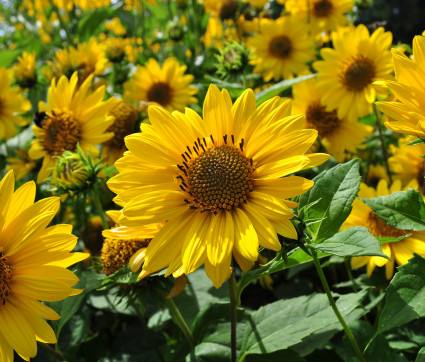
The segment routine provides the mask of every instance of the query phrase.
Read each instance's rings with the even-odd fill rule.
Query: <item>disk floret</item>
[[[370,232],[377,237],[393,237],[397,238],[411,233],[413,232],[406,230],[400,230],[388,224],[371,211],[368,215],[368,222],[370,226]]]
[[[234,136],[231,136],[231,142],[227,142],[229,137],[225,134],[224,138],[225,144],[216,146],[212,138],[213,145],[208,148],[206,139],[198,139],[193,148],[193,152],[188,146],[188,152],[182,154],[183,161],[182,165],[178,165],[181,172],[178,177],[181,181],[180,188],[187,193],[186,203],[190,204],[191,208],[201,209],[201,212],[207,211],[215,213],[219,211],[227,210],[231,210],[245,202],[248,198],[249,193],[254,189],[252,176],[254,169],[253,162],[251,158],[246,157],[243,151],[244,140],[242,139],[238,148],[234,143]]]
[[[357,59],[353,60],[347,64],[343,73],[343,83],[347,89],[354,92],[358,92],[362,91],[365,87],[372,83],[375,76],[375,68],[372,61],[367,58],[361,56]]]
[[[12,269],[8,263],[6,258],[0,250],[0,306],[5,305],[8,297],[11,290],[10,285],[12,281],[13,270]]]

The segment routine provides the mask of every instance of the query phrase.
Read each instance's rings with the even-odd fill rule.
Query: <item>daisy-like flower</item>
[[[21,56],[17,58],[18,62],[13,66],[14,73],[14,77],[17,83],[23,88],[28,88],[34,85],[37,82],[35,69],[36,63],[36,55],[34,50],[32,53],[30,53],[24,51]]]
[[[323,93],[322,101],[329,111],[336,110],[339,118],[347,117],[351,122],[372,112],[372,105],[376,98],[377,92],[385,92],[381,95],[385,96],[387,91],[381,88],[376,88],[371,84],[376,81],[381,81],[389,78],[392,70],[391,54],[389,50],[392,40],[392,33],[384,32],[384,28],[379,28],[371,35],[364,25],[350,28],[343,28],[333,33],[332,38],[334,49],[326,48],[320,49],[323,60],[313,63],[314,68],[319,71],[317,89]]]
[[[19,115],[28,111],[31,107],[30,102],[22,96],[22,91],[17,87],[11,87],[12,81],[13,71],[5,68],[0,68],[0,140],[8,139],[16,134],[16,126],[25,126],[30,122],[30,118],[24,118]]]
[[[367,272],[370,277],[376,266],[380,267],[385,266],[387,279],[391,278],[394,272],[394,260],[399,265],[405,265],[415,252],[416,253],[425,257],[425,231],[415,232],[417,231],[400,230],[387,224],[384,220],[380,219],[362,200],[356,199],[353,204],[353,208],[351,213],[341,229],[345,229],[356,226],[363,226],[369,228],[371,233],[377,237],[399,237],[409,234],[413,234],[409,237],[406,237],[398,242],[381,244],[383,252],[393,261],[377,256],[373,256],[355,257],[351,259],[351,263],[352,267],[357,268],[367,265]],[[403,188],[400,180],[394,181],[390,188],[385,180],[380,180],[376,190],[363,183],[361,184],[358,196],[364,198],[372,198],[389,195],[393,192],[405,190],[409,188],[417,189],[418,185],[416,180],[412,180],[407,187]]]
[[[424,158],[420,156],[425,155],[425,144],[409,145],[406,144],[417,139],[413,136],[409,136],[404,138],[399,139],[398,146],[390,145],[390,150],[393,155],[388,160],[390,169],[394,174],[393,178],[401,180],[403,185],[407,185],[412,180],[417,180],[420,190],[424,193],[425,182],[424,181]]]
[[[287,0],[285,4],[285,9],[290,12],[292,17],[309,22],[312,30],[312,34],[317,34],[334,30],[339,26],[347,25],[349,21],[345,14],[351,11],[354,4],[353,0],[312,0],[308,1],[291,0]]]
[[[321,164],[330,157],[326,154],[305,154],[317,137],[317,131],[303,129],[304,115],[290,116],[290,101],[276,97],[264,103],[257,110],[254,92],[250,89],[244,92],[233,105],[228,92],[211,84],[204,103],[203,119],[191,109],[187,108],[185,114],[176,111],[172,113],[153,105],[148,109],[150,124],[141,124],[142,133],[132,134],[125,139],[129,151],[115,164],[120,173],[107,182],[110,189],[116,193],[115,202],[124,208],[119,223],[127,227],[143,226],[157,222],[166,222],[147,248],[140,279],[151,273],[168,267],[166,275],[172,274],[176,277],[192,272],[204,264],[206,272],[217,288],[231,275],[232,254],[243,270],[248,270],[257,259],[259,246],[274,250],[282,249],[276,233],[294,239],[298,238],[296,231],[290,220],[294,214],[290,209],[298,204],[285,199],[304,193],[313,186],[312,181],[296,176],[281,177]]]
[[[306,113],[306,128],[312,128],[317,130],[322,141],[328,152],[333,155],[338,162],[343,162],[345,158],[345,151],[355,153],[357,148],[365,141],[366,137],[371,135],[373,128],[367,125],[361,124],[357,122],[349,122],[346,118],[340,119],[335,111],[327,111],[325,107],[321,104],[321,100],[323,93],[315,89],[316,83],[316,79],[313,78],[303,82],[298,83],[293,86],[293,96],[294,98],[292,114]]]
[[[14,180],[13,171],[9,171],[0,183],[0,283],[0,361],[13,362],[14,351],[27,361],[37,354],[37,341],[45,343],[56,343],[55,334],[45,319],[56,320],[61,317],[55,312],[40,301],[59,301],[73,295],[79,294],[81,290],[71,289],[79,280],[67,267],[88,257],[85,253],[70,253],[77,243],[77,237],[71,234],[72,225],[56,225],[47,227],[60,208],[59,197],[50,197],[34,203],[36,188],[34,182],[28,182],[14,192]]]
[[[231,18],[235,15],[238,5],[238,0],[205,0],[203,1],[205,11],[223,20]]]
[[[198,102],[194,96],[198,92],[196,88],[190,85],[194,78],[193,75],[185,74],[186,66],[180,66],[176,58],[167,58],[161,67],[155,59],[150,58],[144,67],[138,67],[137,71],[130,80],[124,84],[124,90],[123,100],[127,102],[141,102],[141,101],[154,103],[160,105],[170,111],[177,110],[183,111],[186,106]]]
[[[97,151],[96,144],[101,144],[112,137],[114,133],[104,133],[115,119],[107,114],[115,104],[114,100],[103,101],[105,86],[98,87],[92,94],[89,90],[93,75],[89,76],[82,84],[80,88],[77,88],[78,78],[77,73],[74,73],[69,81],[64,75],[57,81],[53,80],[48,91],[47,104],[40,101],[39,110],[41,116],[33,127],[33,131],[36,138],[32,142],[29,154],[32,159],[43,158],[43,163],[36,182],[41,183],[51,174],[51,170],[55,163],[54,157],[62,154],[64,150],[76,151],[78,142],[85,154],[90,151],[93,156]]]
[[[288,78],[307,70],[307,63],[313,60],[315,53],[312,40],[309,38],[307,26],[305,23],[287,17],[283,17],[276,20],[264,19],[260,19],[260,32],[247,40],[247,45],[253,49],[251,55],[252,59],[251,63],[255,65],[254,72],[258,74],[262,74],[265,81],[270,81],[272,78],[277,81],[282,78]]]
[[[113,132],[114,136],[103,144],[103,149],[101,158],[105,158],[106,163],[110,165],[114,164],[115,161],[121,157],[126,149],[125,147],[124,138],[128,135],[135,132],[135,128],[138,116],[138,112],[135,107],[128,103],[126,103],[121,100],[116,99],[116,103],[109,113],[114,117],[114,122],[107,130],[107,132]]]
[[[425,137],[425,40],[425,36],[416,36],[413,41],[413,60],[410,59],[399,50],[394,49],[392,50],[396,81],[387,81],[386,84],[391,91],[396,96],[397,101],[387,102],[376,102],[378,108],[389,117],[385,122],[385,126],[393,131],[416,136],[417,137]]]

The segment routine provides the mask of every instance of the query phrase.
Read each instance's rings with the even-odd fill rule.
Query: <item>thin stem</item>
[[[237,296],[238,294],[236,281],[233,271],[228,281],[229,287],[229,291],[231,306],[231,362],[236,362],[237,354],[236,346],[237,330],[236,331],[237,323],[237,310],[238,304],[237,300],[238,300]]]
[[[66,361],[65,357],[59,352],[54,349],[47,344],[39,342],[38,341],[38,345],[42,348],[49,353],[59,361]]]
[[[155,351],[158,357],[161,362],[165,362],[165,360],[160,350],[159,349],[155,339],[153,337],[148,327],[144,316],[141,312],[140,310],[135,303],[132,303],[133,307],[134,308],[139,319],[139,320],[144,328],[147,336]]]
[[[194,348],[193,338],[192,337],[191,332],[188,326],[182,316],[180,312],[173,299],[171,298],[170,298],[165,300],[170,312],[172,317],[179,327],[186,338],[188,342],[192,349]]]
[[[383,157],[385,164],[386,169],[390,182],[391,185],[392,183],[392,178],[389,166],[388,159],[388,154],[385,145],[381,127],[381,122],[378,110],[375,104],[374,103],[373,108],[373,109],[376,121],[376,128],[378,129],[380,140]]]
[[[93,195],[95,203],[97,209],[102,222],[102,225],[105,230],[109,229],[106,219],[104,211],[100,200],[99,193],[99,189],[97,183],[95,183],[93,187]]]
[[[342,316],[333,298],[327,281],[320,263],[315,250],[311,250],[312,255],[314,263],[320,279],[323,287],[326,293],[331,306],[333,310],[344,330],[356,354],[360,361],[365,362],[365,360],[352,332]]]
[[[344,258],[344,262],[347,272],[349,279],[352,283],[352,288],[354,292],[358,292],[358,287],[353,277],[351,270],[351,268],[347,259],[348,258]]]

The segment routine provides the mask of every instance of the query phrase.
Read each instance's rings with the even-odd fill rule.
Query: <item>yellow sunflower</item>
[[[425,36],[415,36],[413,43],[413,60],[410,59],[399,50],[393,49],[393,59],[396,81],[386,81],[388,87],[398,100],[390,102],[377,102],[378,108],[389,117],[385,123],[386,127],[394,131],[419,137],[425,137]]]
[[[287,0],[285,4],[285,9],[291,13],[291,17],[309,22],[313,34],[335,30],[338,26],[347,25],[349,21],[345,14],[351,11],[354,5],[353,0],[312,0],[308,1],[292,0]]]
[[[355,153],[357,148],[365,141],[366,137],[371,135],[373,130],[371,126],[366,125],[355,122],[349,122],[346,118],[340,119],[335,111],[327,111],[325,107],[321,104],[321,100],[323,93],[315,89],[316,83],[316,79],[313,78],[306,81],[293,85],[293,96],[294,98],[292,114],[306,113],[306,121],[305,128],[312,128],[317,130],[323,144],[329,153],[333,155],[338,162],[343,162],[346,156],[345,151]]]
[[[60,204],[59,198],[53,196],[34,203],[36,188],[34,182],[28,182],[14,192],[14,173],[10,170],[0,183],[0,235],[0,361],[13,362],[14,351],[27,361],[37,354],[37,341],[45,343],[56,343],[55,334],[45,319],[55,320],[61,318],[56,312],[44,305],[40,301],[60,301],[72,295],[80,294],[81,290],[71,289],[79,280],[67,267],[88,257],[85,253],[71,253],[77,242],[77,237],[71,234],[72,225],[56,225],[47,227],[58,211]]]
[[[138,67],[137,71],[132,78],[128,82],[124,84],[124,91],[123,100],[127,102],[150,102],[160,105],[170,111],[177,110],[183,111],[186,106],[198,102],[194,96],[198,92],[196,88],[190,84],[194,79],[193,75],[185,74],[186,66],[180,66],[176,58],[167,58],[161,67],[155,59],[150,58],[144,67]]]
[[[425,144],[414,145],[410,146],[406,144],[417,139],[413,136],[408,136],[408,137],[399,139],[398,146],[390,145],[390,150],[393,155],[388,159],[390,170],[394,173],[393,178],[401,180],[403,185],[407,185],[412,180],[417,180],[420,190],[424,193],[425,182],[424,181],[424,158],[420,156],[425,155]]]
[[[367,272],[370,277],[376,266],[381,267],[385,265],[386,271],[386,276],[389,280],[394,272],[394,260],[399,265],[405,265],[415,252],[425,258],[425,231],[415,232],[417,231],[399,230],[389,225],[383,220],[378,217],[362,200],[356,199],[353,204],[353,210],[341,229],[345,229],[356,226],[363,226],[369,228],[371,233],[377,237],[398,237],[409,234],[413,234],[409,237],[407,237],[398,242],[381,244],[382,250],[392,261],[376,256],[353,257],[351,261],[352,267],[357,268],[367,265]],[[358,196],[364,198],[372,198],[389,195],[393,192],[405,190],[410,187],[411,188],[417,189],[418,185],[416,180],[412,180],[407,187],[403,188],[400,180],[395,180],[389,189],[386,180],[380,180],[376,190],[363,183],[361,184]]]
[[[246,90],[233,105],[227,89],[220,92],[216,86],[210,85],[204,104],[203,118],[187,107],[184,114],[176,111],[172,113],[154,105],[148,109],[150,124],[141,125],[142,132],[128,136],[124,139],[129,150],[115,165],[120,172],[107,183],[110,189],[116,193],[115,203],[123,207],[123,213],[118,222],[127,227],[140,226],[167,221],[148,246],[142,271],[139,278],[168,267],[166,275],[172,274],[176,277],[190,273],[204,264],[206,272],[217,288],[231,275],[232,254],[243,270],[247,270],[258,257],[259,246],[274,250],[282,249],[276,233],[294,239],[298,238],[296,231],[290,220],[294,214],[290,209],[298,204],[285,199],[304,193],[313,186],[312,181],[296,176],[282,177],[322,163],[330,157],[326,154],[305,154],[317,137],[317,131],[303,129],[304,119],[302,115],[290,116],[290,101],[276,97],[264,103],[257,110],[255,96],[252,90]]]
[[[372,105],[381,89],[377,89],[371,84],[376,81],[388,79],[392,71],[391,54],[389,50],[392,40],[392,33],[384,32],[384,28],[379,28],[371,35],[364,25],[350,28],[344,28],[332,34],[334,49],[322,48],[321,53],[323,60],[315,62],[313,66],[319,72],[317,88],[324,94],[322,100],[328,111],[337,110],[339,118],[347,117],[351,122],[372,112]],[[385,89],[382,95],[386,95]]]
[[[29,53],[24,51],[21,56],[17,58],[18,62],[13,66],[14,73],[14,77],[16,81],[20,86],[24,88],[28,88],[32,86],[36,83],[36,74],[35,70],[36,62],[36,56],[35,51]]]
[[[238,5],[238,0],[204,0],[203,3],[205,11],[223,20],[226,19],[233,18],[236,13]]]
[[[82,84],[80,88],[77,88],[78,76],[75,72],[69,80],[63,75],[58,82],[54,79],[48,91],[47,104],[40,101],[39,110],[41,119],[32,128],[36,138],[32,142],[29,154],[32,159],[43,158],[43,163],[37,178],[38,183],[43,182],[51,173],[51,168],[56,164],[54,157],[60,155],[66,150],[75,152],[78,143],[86,154],[90,151],[92,155],[97,153],[96,144],[101,144],[112,137],[114,133],[104,133],[115,119],[107,114],[115,104],[113,99],[103,101],[105,86],[99,87],[93,94],[89,90],[93,75],[89,76]]]
[[[204,43],[206,48],[213,47],[220,49],[224,47],[227,43],[238,39],[239,36],[237,28],[232,24],[230,20],[221,21],[216,17],[212,16],[208,18],[207,27],[204,36],[202,40]]]
[[[31,103],[22,95],[22,91],[17,87],[11,87],[12,81],[13,71],[5,68],[0,68],[0,140],[8,139],[16,134],[16,126],[26,126],[31,120],[28,118],[24,118],[18,115],[26,112],[31,109]]]
[[[126,149],[125,147],[124,138],[128,135],[136,131],[136,124],[138,116],[138,112],[135,107],[130,104],[126,103],[121,100],[116,99],[115,106],[110,110],[109,114],[114,117],[114,122],[107,130],[107,132],[113,132],[114,136],[103,144],[103,148],[101,158],[105,158],[105,162],[110,165],[114,164],[115,161],[121,157]]]
[[[260,32],[247,40],[247,44],[252,50],[252,59],[251,63],[255,66],[254,73],[262,74],[265,81],[270,81],[272,78],[277,81],[281,78],[291,78],[294,74],[298,74],[308,69],[307,63],[313,60],[315,53],[312,40],[308,36],[307,25],[299,21],[289,18],[283,17],[276,20],[264,19],[260,19]]]

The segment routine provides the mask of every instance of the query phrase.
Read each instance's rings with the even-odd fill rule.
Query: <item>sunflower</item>
[[[373,130],[371,126],[366,125],[355,122],[349,122],[346,118],[340,119],[335,111],[327,111],[325,107],[321,104],[321,100],[323,93],[316,90],[316,79],[313,78],[306,81],[298,83],[293,86],[293,95],[294,99],[293,106],[293,114],[306,113],[306,128],[313,128],[317,130],[323,144],[329,153],[333,155],[338,162],[343,162],[345,158],[345,151],[355,153],[357,148],[365,141],[366,137],[371,135]]]
[[[382,250],[392,261],[376,256],[354,257],[351,261],[352,267],[359,268],[366,265],[368,275],[371,275],[376,266],[381,267],[385,265],[386,271],[386,276],[389,280],[394,272],[394,260],[399,265],[405,265],[415,252],[425,258],[425,231],[418,232],[405,230],[399,230],[389,225],[383,220],[378,217],[362,200],[356,199],[353,204],[353,210],[341,229],[345,229],[356,226],[363,226],[369,228],[371,233],[377,237],[399,237],[409,234],[413,234],[409,237],[406,237],[398,242],[381,244]],[[402,184],[400,180],[395,180],[389,189],[386,180],[380,180],[375,190],[362,182],[358,196],[364,198],[373,198],[388,195],[396,191],[402,191]],[[417,189],[418,185],[416,180],[412,180],[407,187],[403,189],[412,188]]]
[[[21,56],[17,58],[18,62],[13,66],[14,73],[14,77],[17,83],[23,88],[29,88],[33,86],[37,81],[35,68],[36,64],[36,56],[35,51],[29,53],[24,51]]]
[[[53,80],[48,91],[47,104],[41,101],[38,108],[43,119],[33,126],[33,131],[36,138],[32,142],[29,154],[32,159],[43,158],[43,163],[37,178],[38,183],[43,182],[51,173],[51,169],[55,164],[54,157],[62,154],[64,150],[75,151],[78,143],[86,154],[90,151],[92,155],[98,152],[95,144],[101,144],[112,137],[114,133],[104,133],[115,119],[107,114],[115,104],[114,100],[102,101],[105,91],[105,87],[101,86],[94,92],[90,94],[89,89],[93,76],[89,76],[82,84],[81,88],[77,89],[78,77],[75,72],[69,80],[63,75],[57,83]]]
[[[305,120],[302,115],[290,116],[290,101],[276,97],[264,103],[257,110],[255,96],[252,90],[246,90],[233,105],[227,89],[220,92],[216,86],[210,85],[204,104],[204,119],[187,107],[185,114],[178,112],[171,113],[157,106],[152,106],[148,109],[150,124],[142,124],[140,133],[127,136],[125,141],[129,151],[115,164],[119,173],[108,182],[109,188],[117,194],[114,202],[123,207],[123,213],[119,220],[120,224],[129,227],[140,226],[167,221],[147,247],[141,278],[151,273],[168,267],[166,275],[172,274],[176,277],[190,273],[204,264],[206,272],[217,288],[231,275],[232,254],[243,270],[247,270],[258,257],[258,246],[274,250],[282,249],[276,233],[294,239],[298,238],[296,231],[290,220],[294,214],[290,209],[298,204],[285,199],[304,193],[313,186],[312,181],[296,176],[281,177],[321,164],[330,157],[325,154],[305,154],[317,136],[317,131],[302,129]]]
[[[32,107],[29,101],[23,97],[22,92],[18,87],[11,87],[12,81],[13,71],[5,68],[0,68],[0,140],[8,139],[16,134],[16,126],[26,126],[30,121],[30,119],[22,117],[18,115],[28,111]]]
[[[135,132],[136,124],[138,116],[138,112],[135,107],[130,104],[126,103],[121,100],[116,99],[115,107],[110,110],[109,114],[114,117],[114,122],[107,130],[107,132],[113,132],[114,136],[103,144],[103,149],[101,158],[105,158],[106,163],[110,165],[114,164],[114,162],[122,156],[125,150],[124,138],[128,135]]]
[[[223,20],[233,18],[237,12],[238,4],[238,0],[204,0],[203,3],[205,11]]]
[[[382,91],[371,84],[376,81],[388,79],[392,70],[391,54],[389,50],[392,40],[392,33],[384,32],[384,28],[379,28],[371,35],[364,25],[350,28],[344,28],[332,34],[334,49],[322,48],[321,53],[323,60],[315,62],[313,66],[319,72],[317,88],[324,94],[322,100],[328,111],[336,110],[340,119],[347,117],[351,121],[355,121],[360,117],[372,113],[372,105],[376,98],[376,94]],[[386,95],[385,89],[382,95]]]
[[[88,257],[85,253],[70,253],[76,244],[78,238],[71,234],[72,229],[71,225],[56,225],[47,227],[59,209],[60,202],[58,197],[50,197],[34,203],[36,188],[34,182],[28,182],[14,192],[14,178],[13,171],[9,171],[0,183],[1,206],[0,225],[0,321],[0,360],[6,362],[13,361],[14,351],[26,360],[35,356],[37,352],[37,341],[45,343],[56,343],[55,334],[45,319],[57,320],[60,316],[39,301],[60,301],[72,295],[80,294],[81,290],[71,289],[79,280],[67,267]]]
[[[416,36],[413,40],[413,60],[410,59],[399,50],[392,50],[396,81],[386,81],[388,87],[398,100],[390,102],[376,102],[378,108],[389,117],[385,123],[386,127],[394,131],[419,137],[425,137],[425,44],[425,36]]]
[[[194,96],[198,92],[196,88],[190,85],[194,78],[192,75],[184,74],[187,66],[180,66],[176,58],[167,58],[161,68],[155,59],[150,58],[145,66],[138,68],[132,79],[124,84],[124,91],[123,100],[127,102],[135,102],[146,101],[158,104],[170,111],[177,110],[183,111],[186,106],[198,102]]]
[[[417,139],[413,136],[408,136],[408,137],[399,139],[398,146],[390,145],[390,150],[393,155],[388,160],[390,169],[394,174],[393,178],[401,180],[403,185],[407,185],[412,179],[417,180],[420,190],[424,193],[425,182],[424,181],[424,160],[421,156],[425,155],[425,144],[414,145],[410,146],[406,144]]]
[[[347,25],[349,21],[345,14],[351,11],[354,5],[353,0],[313,0],[307,1],[291,0],[287,0],[285,6],[286,10],[291,13],[291,17],[309,22],[313,34],[317,34],[334,30],[339,26],[343,25]]]
[[[248,46],[252,48],[252,59],[251,63],[255,66],[254,73],[262,74],[265,81],[270,81],[272,78],[277,81],[281,78],[289,78],[308,69],[307,63],[313,60],[315,53],[312,40],[308,37],[307,25],[297,20],[282,17],[276,20],[264,19],[260,19],[260,32],[247,40]]]
[[[221,21],[216,17],[212,16],[209,17],[205,33],[203,39],[206,48],[214,47],[219,49],[223,48],[226,44],[239,38],[238,31],[236,27],[232,25],[230,20]]]

